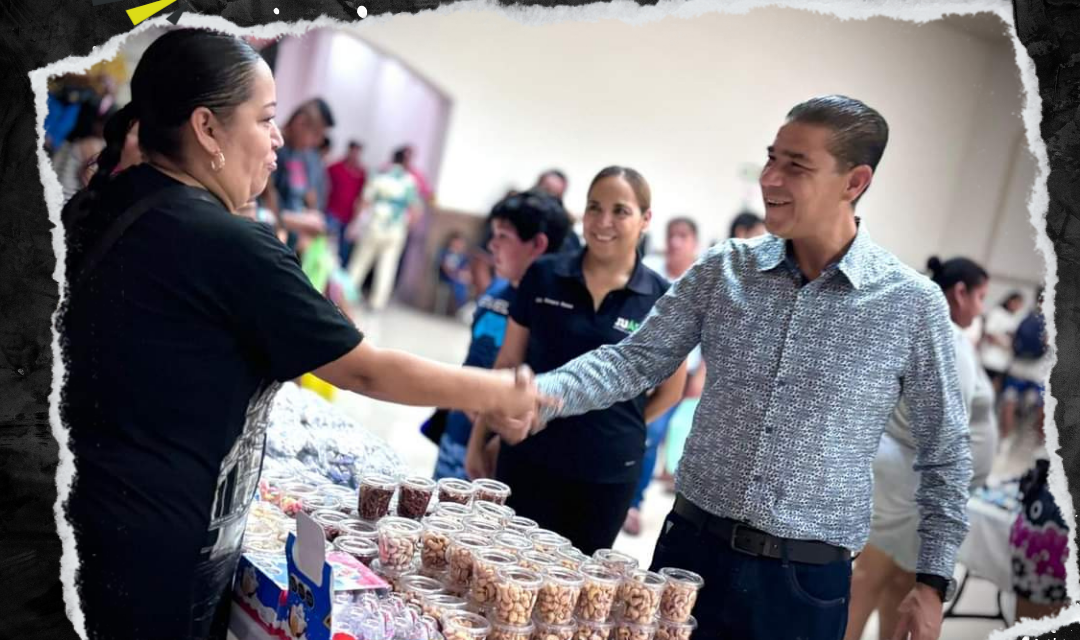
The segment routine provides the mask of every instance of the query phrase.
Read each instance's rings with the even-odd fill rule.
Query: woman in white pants
[[[372,309],[381,310],[387,305],[394,288],[398,263],[407,240],[409,228],[419,216],[421,203],[417,183],[405,166],[405,152],[399,151],[394,154],[392,163],[386,170],[379,174],[366,186],[360,203],[361,211],[357,217],[358,237],[348,267],[349,275],[358,292],[371,269],[376,268],[370,301]]]
[[[867,544],[854,565],[846,640],[857,640],[862,636],[867,620],[875,609],[879,612],[880,638],[892,638],[897,624],[899,605],[916,583],[916,568],[920,543],[919,525],[920,517],[915,497],[920,475],[915,471],[916,449],[909,423],[907,404],[901,399],[882,437],[874,467],[874,505],[871,531]],[[988,280],[986,270],[967,258],[954,258],[943,263],[935,256],[928,263],[932,278],[942,289],[948,301],[953,322],[960,390],[969,416],[973,467],[972,490],[982,485],[990,473],[997,445],[993,387],[964,331],[982,313]]]

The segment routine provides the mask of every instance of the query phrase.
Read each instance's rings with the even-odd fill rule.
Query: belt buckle
[[[763,554],[766,542],[765,536],[759,532],[741,523],[735,523],[733,527],[730,542],[730,546],[732,550],[743,554],[757,557]],[[739,536],[739,531],[745,529],[759,534],[759,543],[750,547],[743,547],[738,544]]]

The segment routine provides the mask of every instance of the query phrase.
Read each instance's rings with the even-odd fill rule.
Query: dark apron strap
[[[165,202],[186,199],[197,199],[220,207],[223,203],[206,190],[186,185],[174,185],[157,191],[135,202],[123,212],[105,232],[94,246],[87,252],[70,284],[73,289],[82,285],[89,275],[127,230],[133,224],[146,212]]]

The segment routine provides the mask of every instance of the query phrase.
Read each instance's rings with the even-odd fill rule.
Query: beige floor
[[[363,314],[358,323],[376,346],[400,349],[456,365],[464,360],[469,337],[467,325],[450,319],[442,319],[396,307],[392,307],[380,314]],[[348,393],[341,393],[335,402],[362,424],[387,440],[418,473],[431,473],[436,455],[435,447],[420,434],[418,428],[431,410],[386,404]],[[664,518],[674,499],[654,483],[648,491],[643,509],[642,533],[634,538],[621,533],[614,547],[631,554],[639,559],[642,565],[648,565]],[[956,640],[986,638],[991,631],[1004,627],[1000,622],[973,620],[948,620],[944,625],[941,637]],[[1028,466],[1033,445],[1031,438],[1023,438],[1014,445],[1006,448],[1011,454],[1002,457],[995,467],[995,475],[1009,475],[1021,472]],[[995,589],[988,584],[971,581],[959,607],[964,612],[987,612],[995,609]],[[873,640],[877,638],[876,622],[873,618],[862,640]]]

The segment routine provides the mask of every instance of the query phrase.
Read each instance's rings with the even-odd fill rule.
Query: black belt
[[[733,550],[753,556],[783,559],[786,551],[786,558],[790,561],[807,564],[822,565],[851,559],[851,554],[849,550],[823,542],[780,538],[754,528],[744,523],[710,514],[679,495],[676,498],[673,511],[699,529],[719,539]]]

